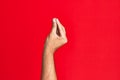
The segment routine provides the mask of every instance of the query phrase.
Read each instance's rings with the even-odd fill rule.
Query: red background
[[[57,51],[55,55],[55,61],[58,80],[120,80],[120,0],[58,0],[60,1],[54,0],[1,0],[0,3],[0,80],[40,80],[41,71],[42,57],[42,53],[43,49],[44,41],[46,37],[49,33],[51,29],[52,18],[55,17],[59,18],[61,22],[62,22],[66,29],[68,39],[68,43]]]

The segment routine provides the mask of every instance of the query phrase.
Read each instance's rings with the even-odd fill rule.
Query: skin
[[[55,69],[54,58],[54,54],[56,50],[62,46],[67,43],[67,39],[65,29],[64,27],[57,18],[53,18],[52,25],[52,29],[50,33],[47,37],[46,41],[45,42],[43,55],[42,70],[42,74],[41,78],[43,78],[40,80],[57,80],[56,72]]]

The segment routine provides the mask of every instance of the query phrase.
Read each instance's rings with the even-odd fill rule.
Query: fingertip
[[[52,25],[54,27],[56,27],[56,18],[53,18],[52,21],[53,22]]]
[[[62,25],[59,19],[57,18],[56,17],[56,21],[58,25]]]
[[[52,18],[53,22],[57,22],[58,20],[58,18],[53,18],[53,20]]]
[[[56,21],[59,22],[59,20],[60,19],[56,18]]]
[[[53,18],[52,21],[55,22],[56,22],[56,18]]]

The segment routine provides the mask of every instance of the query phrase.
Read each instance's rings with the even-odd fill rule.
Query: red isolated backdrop
[[[1,0],[0,3],[0,80],[40,80],[41,71],[42,57],[42,53],[43,49],[44,41],[46,37],[49,33],[51,29],[52,18],[57,17],[62,22],[66,29],[68,39],[68,43],[57,51],[55,55],[55,63],[58,80],[120,80],[120,0]]]

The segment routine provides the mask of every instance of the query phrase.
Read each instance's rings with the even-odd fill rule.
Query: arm
[[[44,48],[43,57],[42,72],[42,80],[57,80],[56,71],[55,72],[54,57],[54,52],[60,47],[66,43],[67,43],[66,33],[64,28],[62,24],[61,24],[57,18],[54,18],[53,20],[51,33],[49,34],[46,40]]]

